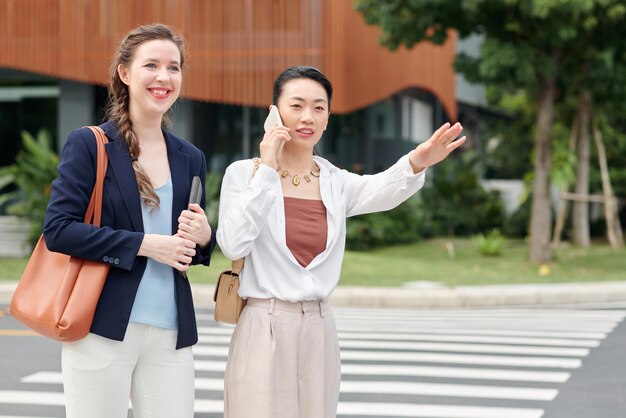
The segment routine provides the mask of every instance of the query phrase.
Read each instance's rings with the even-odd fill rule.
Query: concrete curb
[[[544,306],[566,304],[619,302],[626,301],[626,282],[601,282],[597,283],[521,285],[465,286],[437,289],[375,288],[351,287],[339,287],[334,291],[331,301],[334,306],[358,306],[412,308],[467,308],[517,306]]]
[[[399,287],[395,288],[383,287],[337,287],[331,298],[332,306],[408,308],[466,308],[524,306],[545,306],[598,303],[626,302],[626,281],[612,281],[610,282],[599,282],[523,285],[463,286],[452,288],[418,289]],[[199,307],[212,307],[214,285],[191,285],[195,302]],[[18,282],[0,282],[0,303],[8,304]]]

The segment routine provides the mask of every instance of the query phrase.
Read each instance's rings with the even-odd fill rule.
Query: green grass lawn
[[[573,247],[559,249],[554,252],[555,260],[548,265],[549,273],[545,275],[539,275],[539,268],[527,262],[527,247],[524,242],[509,240],[501,256],[497,257],[486,257],[479,254],[473,242],[468,239],[434,239],[414,244],[404,245],[364,252],[348,251],[345,257],[340,285],[381,286],[398,286],[405,282],[425,280],[439,282],[447,286],[501,284],[544,283],[626,280],[626,250],[615,252],[606,245],[595,245],[586,250]],[[214,283],[220,271],[229,267],[229,261],[216,249],[211,267],[192,266],[189,275],[193,283]],[[20,277],[27,260],[23,258],[0,259],[0,280],[16,280]],[[454,248],[454,258],[450,258],[446,243],[451,243]]]
[[[539,267],[528,262],[527,245],[522,241],[508,241],[502,255],[497,257],[488,257],[480,255],[472,241],[467,239],[455,239],[451,240],[435,239],[415,244],[392,247],[366,252],[348,252],[345,257],[341,285],[399,285],[404,282],[422,280],[439,282],[447,286],[570,282],[626,280],[626,250],[615,252],[607,245],[595,245],[586,250],[575,248],[564,248],[554,252],[554,261],[548,264],[549,274],[540,276]],[[455,256],[451,259],[445,243],[452,243]]]

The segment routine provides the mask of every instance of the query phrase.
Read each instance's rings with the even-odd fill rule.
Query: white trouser
[[[182,418],[193,417],[195,392],[193,354],[190,346],[176,351],[177,330],[170,330],[148,325],[130,322],[124,340],[120,342],[92,334],[76,342],[62,344],[62,366],[67,418],[126,418],[128,414],[128,404],[130,398],[135,418]]]

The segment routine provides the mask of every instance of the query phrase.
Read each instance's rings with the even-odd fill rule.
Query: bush
[[[216,173],[211,172],[207,172],[206,177],[205,189],[206,197],[206,205],[205,210],[209,223],[214,231],[217,229],[219,205],[220,190],[221,186],[222,176]]]
[[[413,196],[396,208],[389,211],[369,214],[347,219],[347,248],[351,250],[361,250],[388,245],[414,242],[420,240],[424,235],[424,217],[421,211],[418,196]]]
[[[505,217],[504,205],[498,191],[487,191],[481,186],[474,167],[476,158],[474,154],[467,152],[459,158],[450,158],[434,167],[432,175],[432,182],[422,190],[422,212],[428,217],[432,230],[436,235],[459,236],[467,236],[497,228],[502,228]]]
[[[14,164],[0,168],[0,190],[6,189],[10,186],[16,186],[14,191],[6,191],[0,195],[0,205],[7,205],[6,210],[8,214],[26,217],[31,225],[29,237],[30,242],[34,247],[42,232],[46,209],[50,195],[51,183],[58,175],[57,168],[59,157],[53,150],[51,137],[47,131],[41,129],[35,138],[29,133],[23,130],[22,135],[23,149],[19,151]]]
[[[524,238],[528,235],[530,222],[530,221],[532,199],[530,195],[505,221],[503,229],[504,234],[509,237]]]
[[[505,242],[505,238],[498,229],[494,229],[485,236],[484,234],[479,234],[474,236],[473,240],[478,250],[482,255],[487,256],[497,256],[501,255]]]

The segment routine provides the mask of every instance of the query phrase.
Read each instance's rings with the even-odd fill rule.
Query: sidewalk
[[[407,308],[477,308],[484,307],[545,306],[618,302],[626,302],[626,281],[614,281],[610,282],[596,282],[569,284],[505,285],[483,286],[463,286],[451,288],[420,289],[400,287],[337,287],[331,298],[331,305],[336,306]],[[212,307],[214,285],[192,285],[196,306]],[[8,304],[17,282],[0,282],[0,303]]]

